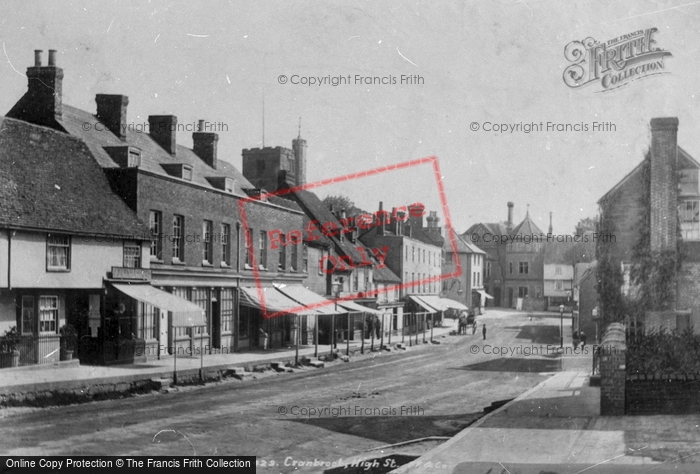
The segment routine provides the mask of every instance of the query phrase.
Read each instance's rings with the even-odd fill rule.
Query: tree
[[[576,225],[575,230],[575,235],[580,236],[578,235],[582,235],[587,231],[597,232],[598,221],[597,217],[593,218],[588,217],[580,220]]]
[[[355,203],[347,197],[342,195],[331,195],[324,198],[322,202],[326,207],[330,209],[332,207],[337,211],[345,210],[347,216],[357,216],[360,214],[371,214],[355,206]]]

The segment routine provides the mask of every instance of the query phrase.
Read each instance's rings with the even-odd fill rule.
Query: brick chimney
[[[176,154],[176,139],[177,117],[173,115],[159,115],[157,116],[149,116],[149,134],[153,140],[157,142],[168,154],[175,156]]]
[[[205,131],[205,120],[199,120],[198,131],[192,133],[193,143],[193,149],[194,153],[213,169],[217,169],[217,144],[219,137],[217,133],[209,132]]]
[[[441,233],[441,229],[439,226],[439,222],[440,218],[437,215],[437,211],[429,211],[429,215],[426,219],[427,223],[427,230],[428,232],[440,235]]]
[[[123,140],[126,139],[127,113],[128,97],[123,95],[119,95],[97,94],[95,99],[97,106],[97,118],[103,122],[107,128],[115,134],[119,138]]]
[[[63,69],[56,67],[56,50],[49,50],[48,66],[42,66],[41,61],[42,50],[35,50],[35,63],[33,67],[28,67],[26,75],[28,79],[28,89],[24,96],[20,99],[6,115],[10,117],[36,124],[62,130],[62,126],[58,123],[62,117],[62,89]]]
[[[508,209],[508,215],[506,224],[506,228],[509,233],[513,228],[513,210],[514,204],[513,202],[509,202],[507,203]]]
[[[383,209],[383,202],[380,201],[378,210],[375,214],[376,224],[376,234],[379,236],[383,236],[385,233],[385,225],[390,225],[391,221],[391,216],[389,212]]]
[[[416,203],[409,206],[409,221],[412,228],[423,229],[423,216],[425,213],[425,205],[418,203]]]
[[[678,118],[672,117],[656,118],[651,120],[651,168],[650,179],[651,251],[676,250],[677,214],[678,203],[677,196],[677,140]]]

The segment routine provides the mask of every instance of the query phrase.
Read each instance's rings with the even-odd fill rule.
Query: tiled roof
[[[536,235],[545,235],[543,231],[538,228],[528,215],[527,215],[523,221],[511,232],[511,235],[515,236],[519,235],[523,236]]]
[[[460,235],[465,236],[472,233],[476,231],[479,226],[483,226],[491,235],[508,235],[509,233],[507,230],[506,224],[502,223],[478,223],[473,225],[462,234]]]
[[[113,193],[102,170],[92,157],[91,151],[82,140],[52,129],[0,116],[0,221],[0,225],[4,226],[49,231],[61,231],[76,234],[92,234],[122,236],[132,236],[136,239],[145,240],[149,233],[148,227],[138,219],[122,200]]]
[[[297,201],[306,214],[307,217],[304,222],[306,226],[312,219],[318,222],[317,226],[319,230],[314,231],[314,235],[321,238],[313,242],[322,242],[332,244],[336,251],[340,255],[348,255],[352,258],[354,262],[363,262],[363,257],[356,247],[366,247],[359,239],[353,243],[348,238],[349,234],[345,234],[345,238],[341,241],[337,235],[329,237],[323,235],[320,230],[321,226],[328,222],[334,223],[338,228],[342,228],[343,226],[318,196],[314,192],[303,190],[297,190],[285,195],[288,197]],[[373,280],[390,283],[400,283],[401,279],[397,276],[388,268],[376,268],[376,265],[373,272]],[[371,253],[369,249],[365,249],[365,254],[371,257]],[[308,238],[306,232],[304,238]]]
[[[285,195],[296,200],[309,217],[317,221],[319,230],[314,231],[314,235],[325,238],[321,232],[320,229],[323,224],[330,222],[334,223],[339,228],[343,228],[341,224],[316,194],[312,192],[304,190],[298,190]],[[339,255],[349,255],[355,261],[362,261],[362,255],[355,249],[363,244],[359,243],[352,243],[347,238],[347,233],[342,242],[338,236],[327,237],[328,241],[332,242]]]
[[[229,161],[217,160],[217,169],[212,168],[196,155],[192,150],[181,145],[176,145],[176,152],[174,156],[165,151],[146,131],[140,132],[127,128],[125,140],[120,139],[110,131],[93,114],[67,105],[63,105],[63,114],[59,124],[72,135],[78,137],[85,141],[99,165],[105,168],[114,168],[119,167],[104,149],[105,146],[122,146],[129,145],[141,149],[141,164],[140,169],[158,175],[170,177],[161,165],[181,163],[192,166],[192,181],[187,181],[209,189],[217,189],[206,179],[214,177],[225,177],[232,178],[234,182],[234,194],[241,197],[247,197],[245,190],[255,188]],[[286,200],[276,196],[269,196],[269,202],[298,211],[298,207]],[[101,124],[97,128],[94,124]]]
[[[469,253],[484,254],[487,253],[472,243],[468,242],[468,234],[465,239],[465,234],[460,235],[455,232],[454,234],[456,243],[457,249],[459,253]],[[452,252],[452,245],[451,240],[448,236],[444,241],[443,249],[448,252]]]
[[[544,264],[572,264],[573,258],[572,250],[575,244],[574,242],[555,241],[545,242],[544,249]]]

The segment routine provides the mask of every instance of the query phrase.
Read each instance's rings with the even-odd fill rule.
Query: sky
[[[0,66],[0,114],[5,114],[26,90],[26,67],[33,65],[34,49],[57,49],[57,64],[64,70],[63,103],[95,113],[95,93],[128,95],[128,123],[146,123],[149,115],[174,114],[182,124],[202,119],[226,125],[219,133],[219,157],[241,167],[241,149],[265,146],[288,146],[300,134],[308,143],[307,182],[313,182],[433,156],[441,172],[437,177],[430,163],[315,188],[319,195],[345,194],[361,208],[374,211],[381,201],[386,208],[420,202],[438,213],[444,225],[446,209],[458,233],[475,223],[505,221],[508,201],[514,202],[514,221],[519,222],[527,213],[545,231],[552,213],[555,234],[571,234],[578,220],[598,214],[597,200],[641,161],[650,142],[649,123],[653,117],[679,117],[678,143],[695,158],[700,158],[698,107],[700,88],[700,1],[567,2],[530,0],[413,2],[387,1],[257,1],[47,2],[6,0],[0,26],[3,57]],[[591,37],[602,42],[653,27],[655,44],[673,55],[664,59],[664,74],[646,77],[605,93],[598,84],[573,89],[564,84],[563,73],[570,63],[563,54],[568,43]],[[485,132],[486,122],[502,124],[543,123],[588,125],[588,131]],[[592,132],[592,122],[612,124],[611,130]],[[180,132],[178,142],[191,148],[191,133]],[[306,78],[327,78],[323,85],[300,84]],[[380,78],[387,84],[365,84],[363,77]],[[351,80],[333,87],[331,79],[349,76]],[[414,84],[401,84],[401,75],[414,78]],[[444,207],[438,191],[438,177],[444,189]]]

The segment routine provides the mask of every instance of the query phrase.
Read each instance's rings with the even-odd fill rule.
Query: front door
[[[212,348],[221,348],[221,323],[220,304],[217,298],[217,301],[212,301]]]
[[[494,290],[494,304],[497,308],[501,306],[501,288],[499,287],[495,287]]]
[[[161,310],[159,316],[159,356],[170,354],[172,352],[168,349],[172,346],[170,319],[170,312]]]
[[[514,306],[513,297],[513,289],[514,288],[510,287],[508,289],[508,307],[511,308]]]

